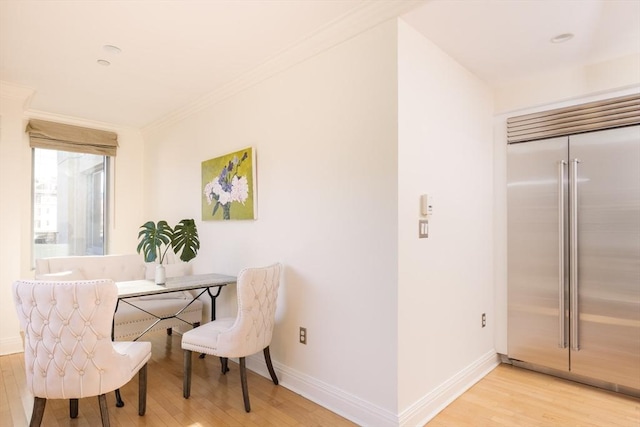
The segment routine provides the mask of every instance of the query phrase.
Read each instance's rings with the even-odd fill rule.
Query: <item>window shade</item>
[[[115,156],[118,145],[116,133],[111,132],[52,122],[41,120],[33,119],[28,122],[26,131],[29,135],[31,147],[75,152],[109,156]]]
[[[509,118],[507,122],[507,137],[508,143],[514,143],[559,136],[563,136],[585,132],[617,127],[632,125],[640,123],[640,94],[626,96],[532,114]]]

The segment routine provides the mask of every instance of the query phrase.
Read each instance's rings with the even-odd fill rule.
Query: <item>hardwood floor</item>
[[[505,426],[522,427],[536,426],[555,427],[575,426],[586,427],[640,427],[640,399],[539,373],[503,364],[495,369],[446,408],[427,424],[428,427],[501,427]]]
[[[152,357],[148,365],[148,387],[146,416],[137,416],[137,376],[121,390],[126,405],[122,408],[116,408],[114,394],[109,392],[107,399],[112,427],[149,426],[157,427],[260,426],[355,426],[351,422],[283,387],[274,385],[270,380],[248,371],[248,383],[252,410],[248,414],[244,410],[238,365],[229,361],[230,372],[225,375],[220,374],[220,359],[212,357],[201,359],[194,355],[193,364],[191,396],[188,400],[182,397],[182,376],[183,354],[180,345],[180,335],[167,336],[160,332],[147,335],[153,346]],[[23,353],[0,357],[1,380],[0,389],[0,426],[24,427],[29,424],[34,399],[26,389]],[[65,426],[84,427],[101,425],[98,401],[96,397],[80,399],[78,419],[70,419],[68,401],[52,400],[47,402],[43,422],[43,427],[60,427]]]
[[[221,376],[218,358],[208,357],[203,360],[194,356],[191,399],[182,398],[182,354],[179,335],[167,336],[157,333],[148,336],[153,345],[153,355],[148,368],[147,414],[141,418],[137,414],[137,378],[121,390],[126,406],[116,409],[113,393],[107,395],[112,426],[204,427],[211,426],[355,426],[351,422],[271,381],[249,371],[248,376],[252,410],[249,414],[244,412],[237,364],[230,362],[231,372]],[[595,427],[640,427],[640,399],[611,392],[506,365],[500,365],[428,423],[427,427],[522,427],[533,426],[560,427],[568,426]],[[28,425],[34,400],[26,389],[23,354],[0,356],[1,381],[0,388],[0,426],[24,427]],[[69,418],[68,401],[52,400],[47,403],[43,424],[47,427],[81,427],[101,425],[97,397],[80,400],[79,417],[73,420]]]

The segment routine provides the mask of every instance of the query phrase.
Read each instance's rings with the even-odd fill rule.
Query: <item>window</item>
[[[45,257],[76,255],[100,255],[105,253],[106,191],[108,164],[109,156],[38,148],[33,148],[33,229],[34,259]]]
[[[106,202],[109,164],[110,158],[115,156],[118,147],[117,134],[111,132],[34,119],[30,119],[26,130],[29,135],[29,144],[33,151],[33,193],[32,197],[33,251],[33,259],[56,256],[101,255],[106,253],[107,231],[107,206]]]

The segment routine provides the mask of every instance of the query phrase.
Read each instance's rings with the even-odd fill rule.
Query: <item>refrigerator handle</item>
[[[566,214],[565,209],[565,171],[567,163],[565,160],[559,161],[558,174],[558,209],[559,255],[559,274],[558,287],[559,299],[559,309],[558,313],[559,321],[559,339],[558,343],[560,348],[566,348],[567,346],[565,315],[565,238],[565,218]]]
[[[569,231],[570,239],[570,309],[571,327],[570,332],[571,350],[575,351],[579,351],[579,323],[578,290],[578,193],[578,183],[577,183],[579,159],[571,159],[569,174],[570,174],[570,187],[569,191],[570,195],[570,229]]]

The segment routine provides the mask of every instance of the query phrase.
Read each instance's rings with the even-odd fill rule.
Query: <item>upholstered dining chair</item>
[[[248,391],[245,357],[262,351],[272,380],[277,386],[278,380],[272,365],[269,348],[271,342],[275,321],[276,301],[280,279],[281,265],[276,264],[263,268],[248,268],[239,273],[237,281],[237,292],[238,312],[236,318],[224,318],[207,323],[184,333],[182,339],[182,347],[184,351],[184,367],[183,394],[184,398],[190,398],[192,362],[192,351],[221,357],[222,373],[228,372],[228,358],[239,358],[240,374],[245,410],[250,413],[250,403]]]
[[[151,344],[147,342],[112,342],[110,337],[117,298],[117,287],[113,281],[104,279],[80,281],[18,281],[13,284],[13,295],[19,320],[25,334],[25,363],[27,387],[34,396],[34,404],[30,426],[41,426],[47,399],[70,399],[70,416],[75,419],[78,414],[78,399],[91,396],[98,396],[102,425],[109,426],[109,418],[105,394],[119,388],[130,381],[135,374],[139,372],[139,415],[144,415],[146,406],[147,362],[151,356]]]

